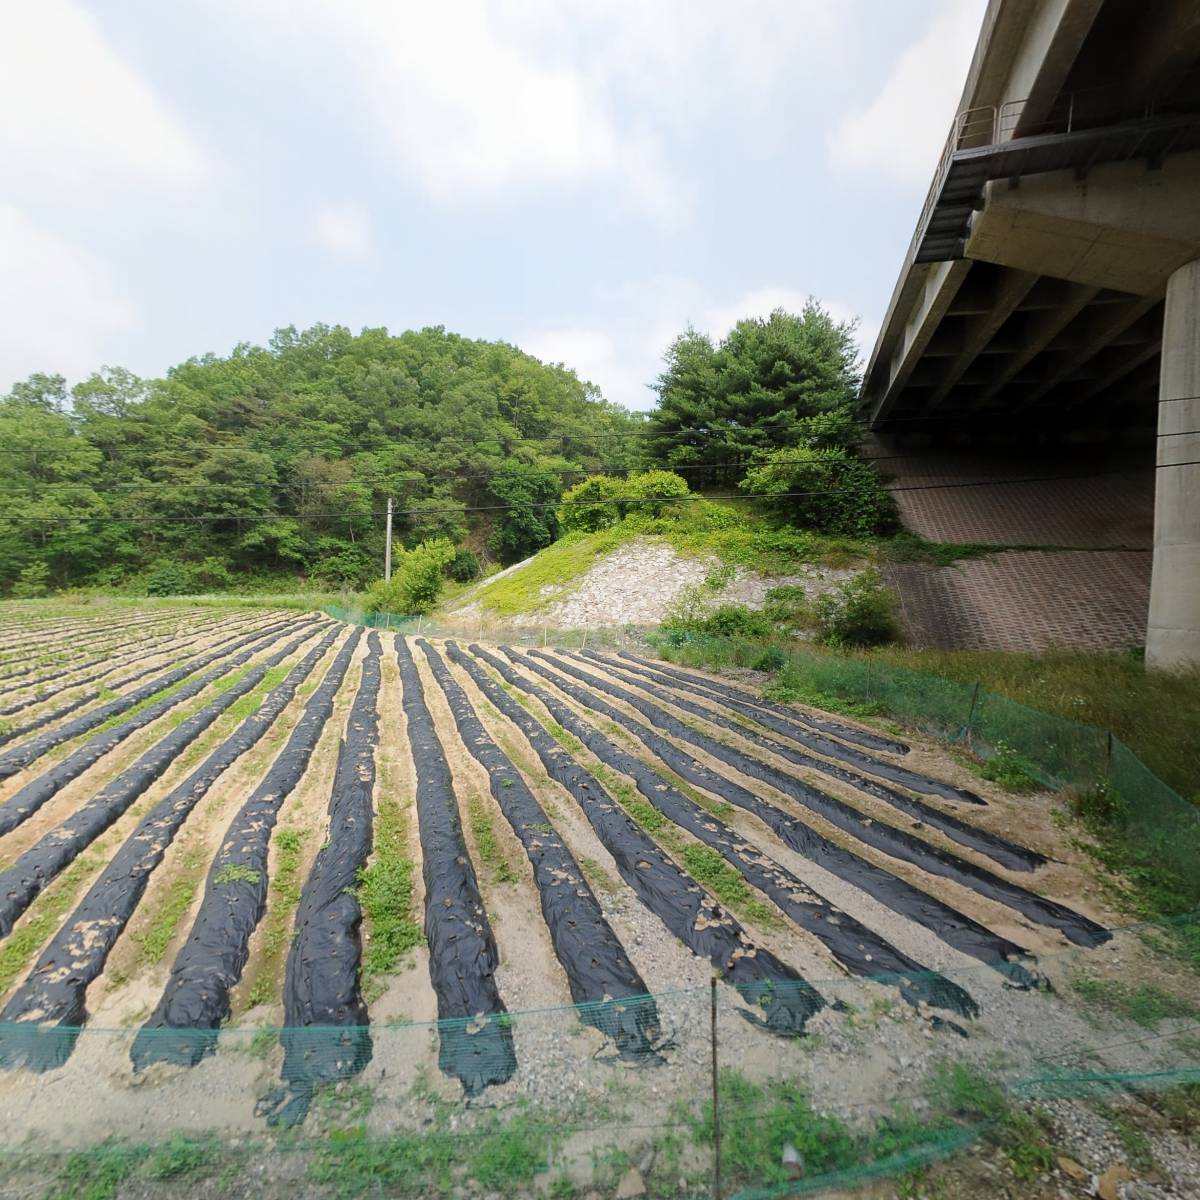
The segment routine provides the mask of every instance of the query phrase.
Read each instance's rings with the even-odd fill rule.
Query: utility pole
[[[392,537],[393,515],[393,500],[390,496],[387,501],[386,518],[385,553],[384,577],[385,581],[390,581],[392,570]]]

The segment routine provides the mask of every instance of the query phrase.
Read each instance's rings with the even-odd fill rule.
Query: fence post
[[[1104,774],[1106,779],[1110,778],[1111,774],[1113,753],[1113,734],[1111,730],[1106,730],[1106,745]]]
[[[713,1200],[720,1200],[722,1191],[721,1180],[721,1133],[719,1103],[718,1072],[717,1001],[717,977],[714,973],[710,980],[711,1076],[711,1083],[713,1110],[714,1152],[713,1179]]]
[[[964,730],[964,739],[969,742],[973,726],[973,721],[981,685],[978,680],[974,686],[967,720]]]

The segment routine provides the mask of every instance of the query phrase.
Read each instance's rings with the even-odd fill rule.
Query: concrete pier
[[[1200,664],[1200,258],[1172,273],[1167,286],[1162,343],[1158,429],[1153,571],[1146,645],[1147,665],[1171,670]]]

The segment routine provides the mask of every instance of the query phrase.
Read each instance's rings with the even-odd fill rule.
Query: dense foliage
[[[651,458],[667,467],[703,468],[692,482],[724,482],[740,478],[741,469],[765,453],[796,447],[849,449],[858,443],[858,432],[853,415],[859,380],[853,323],[836,321],[812,300],[798,316],[777,309],[768,318],[741,320],[718,345],[707,335],[689,328],[667,349],[665,369],[657,381],[658,405],[648,422],[647,435]]]
[[[746,493],[760,498],[761,506],[797,526],[836,536],[867,537],[887,531],[895,524],[894,506],[879,476],[871,465],[841,449],[799,447],[770,454],[748,469],[739,486]]]
[[[402,614],[426,614],[432,611],[438,602],[447,570],[457,557],[454,545],[448,538],[438,537],[423,542],[408,550],[400,549],[394,558],[392,579],[376,581],[366,593],[364,603],[369,611]]]
[[[79,583],[123,583],[132,575],[164,592],[243,581],[250,576],[306,576],[340,585],[361,586],[381,573],[385,497],[396,498],[396,535],[403,546],[442,536],[509,561],[533,552],[558,534],[554,513],[563,476],[637,464],[639,421],[562,367],[547,366],[507,344],[475,341],[434,328],[393,336],[378,328],[355,335],[342,326],[278,330],[267,347],[241,345],[226,357],[208,355],[182,363],[160,380],[142,380],[122,369],[106,369],[68,391],[61,376],[34,375],[0,400],[0,488],[6,499],[0,529],[0,592],[17,587],[27,593]],[[504,508],[531,501],[542,508]]]

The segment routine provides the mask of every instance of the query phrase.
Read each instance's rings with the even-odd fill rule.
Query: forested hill
[[[402,514],[425,508],[426,515],[397,517],[397,538],[408,543],[443,534],[461,543],[471,528],[466,509],[529,502],[553,505],[571,474],[634,464],[640,421],[562,367],[548,366],[508,344],[470,340],[435,327],[392,337],[385,329],[279,329],[266,348],[242,344],[226,357],[207,355],[172,368],[162,380],[142,380],[121,369],[107,369],[68,391],[59,376],[32,376],[0,401],[0,481],[5,519],[0,522],[0,589],[47,573],[50,586],[119,582],[163,563],[182,563],[217,587],[234,575],[304,574],[334,584],[361,585],[380,573],[385,498],[392,496]],[[486,531],[500,556],[510,558],[549,542],[553,510],[531,507],[498,513]]]

